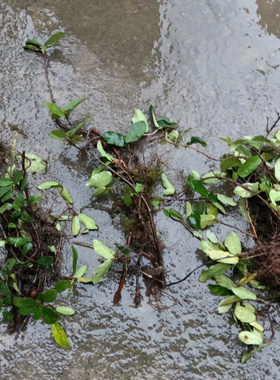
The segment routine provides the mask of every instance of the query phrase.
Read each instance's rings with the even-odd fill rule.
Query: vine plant
[[[73,236],[78,236],[83,224],[85,233],[98,228],[93,219],[75,210],[70,193],[57,181],[47,181],[37,187],[41,191],[56,189],[66,205],[57,216],[51,210],[47,218],[42,217],[39,206],[41,195],[30,195],[28,185],[28,171],[37,172],[45,169],[45,165],[37,155],[17,151],[14,143],[12,158],[6,173],[0,180],[0,247],[6,248],[6,260],[1,270],[0,281],[0,304],[3,319],[8,322],[14,322],[19,333],[28,317],[50,324],[57,343],[66,348],[71,348],[66,335],[58,321],[60,315],[72,315],[75,311],[67,306],[56,306],[58,294],[67,290],[71,293],[75,282],[96,284],[103,280],[104,275],[117,263],[121,264],[122,270],[119,285],[114,297],[114,304],[119,302],[126,277],[133,269],[136,277],[134,305],[139,306],[142,298],[139,277],[143,275],[147,289],[146,294],[155,300],[153,306],[158,307],[158,296],[165,288],[186,280],[194,270],[175,283],[167,283],[162,252],[163,245],[158,236],[153,216],[155,212],[163,211],[166,216],[180,223],[201,242],[201,248],[209,259],[204,265],[210,266],[200,274],[200,282],[212,281],[209,287],[212,294],[224,297],[218,307],[218,314],[231,312],[236,323],[241,329],[239,339],[253,349],[242,356],[242,362],[248,360],[254,353],[263,349],[272,339],[274,332],[271,325],[272,336],[268,339],[263,338],[264,327],[256,320],[259,314],[255,307],[257,303],[271,305],[260,296],[265,287],[257,280],[274,280],[267,284],[275,288],[280,285],[278,277],[280,242],[277,237],[279,233],[280,197],[280,130],[276,130],[274,137],[268,137],[276,128],[280,118],[266,130],[266,136],[248,136],[234,141],[228,137],[221,138],[228,144],[229,151],[220,158],[213,158],[193,144],[207,145],[203,139],[193,136],[186,142],[186,133],[180,134],[175,123],[165,116],[156,118],[152,103],[149,109],[152,128],[144,114],[136,108],[127,135],[111,131],[102,134],[94,128],[86,129],[88,118],[74,123],[69,114],[87,98],[74,100],[62,108],[56,105],[48,75],[48,49],[55,47],[63,36],[63,32],[56,32],[43,45],[33,40],[28,40],[23,48],[43,54],[45,61],[45,71],[51,102],[45,104],[58,128],[51,132],[50,138],[63,140],[79,149],[88,149],[89,144],[96,146],[90,150],[97,164],[85,186],[94,188],[93,197],[105,197],[117,182],[121,184],[121,208],[127,239],[123,246],[116,245],[113,250],[94,238],[92,247],[104,260],[90,277],[86,277],[87,264],[77,270],[77,251],[72,245],[73,269],[71,276],[63,277],[59,274],[58,259],[61,253],[64,236],[61,226],[61,221],[71,221]],[[155,165],[145,166],[141,164],[132,147],[139,146],[139,140],[144,140],[145,144],[154,141],[194,150],[220,164],[218,170],[202,175],[193,170],[186,180],[187,190],[200,195],[191,201],[186,199],[186,211],[183,216],[179,211],[165,206],[177,200],[176,189],[166,175]],[[224,241],[220,241],[211,228],[216,223],[221,223],[253,238],[256,246],[251,249],[244,248],[236,232],[231,231]],[[229,225],[221,220],[227,209],[238,206],[251,228],[251,233]],[[229,184],[233,193],[231,197],[217,191],[220,182]],[[164,197],[155,194],[156,185],[160,177],[164,188]],[[88,144],[80,146],[85,139]],[[274,253],[270,253],[273,245]]]

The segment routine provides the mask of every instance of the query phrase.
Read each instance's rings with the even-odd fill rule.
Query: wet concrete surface
[[[155,101],[157,114],[165,114],[178,122],[182,131],[192,127],[194,135],[201,136],[209,143],[208,152],[216,156],[227,146],[217,138],[226,135],[236,138],[246,134],[259,134],[264,131],[267,116],[273,121],[280,102],[279,87],[279,1],[227,0],[168,0],[157,1],[139,0],[67,1],[3,0],[1,4],[0,24],[1,32],[0,58],[1,98],[0,107],[1,139],[10,145],[14,132],[18,132],[18,148],[37,154],[48,162],[47,178],[61,181],[74,198],[76,210],[83,209],[99,224],[99,231],[86,236],[83,240],[90,244],[94,237],[113,247],[114,241],[123,244],[125,239],[118,217],[110,212],[112,204],[101,205],[91,199],[91,191],[85,184],[95,163],[90,162],[87,154],[82,154],[59,141],[48,138],[53,126],[44,102],[51,101],[44,74],[43,58],[22,49],[25,40],[30,37],[43,41],[54,31],[59,29],[65,32],[62,48],[52,53],[50,59],[50,79],[58,106],[63,106],[72,99],[88,96],[89,100],[83,103],[74,115],[78,118],[86,114],[94,116],[90,124],[103,132],[109,129],[126,133],[134,107],[147,111],[150,98]],[[116,307],[111,304],[120,274],[112,272],[101,285],[92,287],[79,284],[69,302],[77,313],[63,322],[73,349],[69,352],[56,346],[49,327],[32,321],[17,341],[5,332],[5,325],[0,326],[0,375],[6,379],[33,379],[38,376],[42,379],[192,379],[279,379],[278,349],[280,338],[278,330],[273,343],[244,366],[239,362],[244,349],[236,336],[238,331],[229,316],[220,316],[215,312],[220,299],[210,295],[207,285],[198,282],[199,271],[169,292],[178,302],[172,307],[162,311],[155,310],[145,298],[140,309],[133,308],[133,277],[125,288],[121,304]],[[165,244],[165,259],[168,279],[172,281],[181,278],[200,263],[199,243],[182,228],[159,213],[156,217],[158,231]],[[157,149],[166,166],[165,171],[179,190],[182,177],[194,169],[204,173],[212,164],[194,152],[164,146]],[[89,263],[89,274],[99,263],[93,251],[79,247],[79,264]],[[71,269],[71,254],[68,244],[64,250],[63,271],[67,274]],[[39,173],[32,180],[35,184],[45,181],[46,177]],[[46,198],[50,203],[53,195],[50,191]]]

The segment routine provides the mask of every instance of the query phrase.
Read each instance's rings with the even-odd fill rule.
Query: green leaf
[[[162,173],[161,178],[163,185],[166,190],[164,192],[165,195],[173,195],[176,191],[175,187],[174,187],[170,181],[164,173]]]
[[[55,33],[46,41],[44,45],[48,47],[51,47],[51,45],[56,44],[64,35],[64,33],[62,32],[57,32]]]
[[[42,308],[42,313],[43,321],[47,324],[52,324],[56,323],[59,318],[58,314],[48,307],[44,306]]]
[[[68,349],[71,349],[71,347],[69,343],[65,332],[62,328],[58,322],[57,322],[53,324],[52,325],[52,330],[54,337],[55,341],[61,346]]]
[[[130,206],[132,203],[132,198],[133,194],[131,193],[127,193],[129,194],[126,194],[124,198],[124,202],[126,206]]]
[[[99,140],[97,144],[97,148],[100,153],[102,157],[105,157],[108,161],[112,162],[110,161],[114,161],[114,158],[112,156],[105,152],[105,151],[100,140]]]
[[[106,187],[99,187],[95,189],[92,196],[95,197],[93,196],[98,196],[102,194],[106,193],[107,190]]]
[[[175,142],[176,143],[179,137],[179,132],[176,130],[174,129],[170,132],[169,132],[167,136],[168,138],[171,142]]]
[[[38,51],[36,52],[41,52],[41,48],[38,47],[33,44],[26,44],[23,48],[27,50]]]
[[[41,191],[46,190],[53,188],[58,188],[60,186],[59,182],[55,181],[48,181],[43,183],[40,185],[36,187]]]
[[[224,204],[234,206],[238,205],[233,201],[233,199],[222,194],[217,194],[217,196],[218,200]]]
[[[38,307],[35,311],[33,315],[33,320],[38,320],[42,318],[43,310],[42,312],[42,307]]]
[[[99,266],[94,272],[92,278],[93,285],[94,284],[96,284],[102,281],[104,275],[108,273],[112,265],[112,260],[107,260],[100,264]]]
[[[161,118],[157,120],[157,122],[160,128],[176,128],[177,124],[176,122],[171,122],[169,118],[166,116],[162,116]]]
[[[65,118],[65,112],[55,104],[51,103],[45,103],[45,106],[54,114],[59,116],[60,117]]]
[[[31,298],[14,297],[13,300],[14,305],[19,308],[19,311],[21,315],[28,315],[34,312],[39,306],[39,305],[36,301]]]
[[[84,225],[86,229],[91,230],[97,230],[98,228],[98,227],[94,221],[93,219],[86,215],[81,213],[78,217],[80,222]]]
[[[33,218],[28,214],[26,210],[23,210],[20,215],[20,218],[22,221],[30,223],[33,222]]]
[[[280,181],[280,158],[278,158],[275,162],[275,169],[274,167],[275,173],[275,177],[279,183]]]
[[[72,272],[73,274],[76,273],[77,268],[77,264],[78,256],[77,252],[74,246],[72,244],[72,258],[73,256],[72,261]]]
[[[139,121],[139,122],[132,124],[125,139],[126,144],[127,143],[130,143],[138,141],[143,135],[146,131],[147,127],[145,122],[143,121]]]
[[[144,122],[146,127],[145,132],[148,132],[149,130],[149,128],[147,120],[144,114],[139,109],[135,109],[134,111],[134,115],[132,119],[132,124],[135,124],[139,122]]]
[[[3,276],[7,276],[11,274],[13,271],[13,270],[18,263],[17,259],[13,258],[9,258],[5,263],[2,269],[2,274]]]
[[[254,196],[258,193],[259,182],[254,182],[256,183],[244,183],[241,188],[241,186],[237,186],[233,191],[234,193],[242,198],[250,198]]]
[[[35,196],[30,196],[27,201],[28,205],[33,204],[37,202],[43,198],[39,195],[33,195]]]
[[[258,156],[253,156],[249,158],[248,158],[245,163],[240,166],[238,170],[238,175],[243,178],[246,177],[256,170],[261,163],[262,161],[260,157]]]
[[[153,121],[153,123],[156,128],[160,128],[160,127],[156,120],[153,110],[154,108],[152,103],[150,103],[149,111],[150,111]]]
[[[39,47],[40,49],[42,45],[37,41],[35,40],[30,39],[26,41],[25,44],[28,45],[33,45]]]
[[[194,136],[192,136],[191,139],[191,141],[187,143],[187,145],[191,145],[197,143],[201,144],[204,148],[205,146],[206,148],[207,144],[202,138]]]
[[[19,182],[23,179],[24,175],[24,171],[22,170],[16,170],[13,175],[14,181],[15,184],[19,184]]]
[[[138,183],[136,183],[135,190],[136,193],[140,193],[144,187],[142,184]]]
[[[243,363],[243,364],[251,358],[255,353],[263,351],[261,350],[266,347],[267,345],[268,347],[268,343],[262,343],[264,344],[260,344],[259,347],[256,348],[248,353],[247,353],[242,356],[241,363]]]
[[[14,321],[13,316],[11,312],[7,310],[4,310],[2,311],[3,319],[8,322],[12,322]]]
[[[196,229],[200,229],[200,217],[201,219],[200,213],[197,207],[198,206],[192,205],[192,212],[190,216],[188,217],[188,221],[191,226]]]
[[[0,214],[3,214],[5,211],[10,210],[14,207],[13,206],[11,203],[5,203],[4,205],[0,207]]]
[[[114,258],[115,254],[115,252],[105,245],[100,241],[98,240],[94,240],[93,243],[93,247],[97,254],[98,254],[107,260],[111,260]]]
[[[68,307],[60,306],[61,307],[56,307],[56,311],[61,314],[66,315],[74,315],[75,313],[75,312],[72,308]]]
[[[192,206],[190,202],[188,200],[186,203],[186,218],[188,218],[192,213]]]
[[[15,248],[22,246],[28,242],[28,238],[16,237],[6,238],[6,243],[14,245],[14,247],[17,247]]]
[[[27,242],[27,243],[23,245],[22,250],[23,254],[28,254],[26,253],[30,252],[33,247],[32,243],[31,242]]]
[[[88,265],[86,265],[88,264],[84,265],[77,270],[73,277],[78,278],[83,277],[85,273],[86,273],[88,269]]]
[[[103,171],[103,172],[93,174],[85,186],[92,187],[102,188],[110,184],[113,178],[111,172],[107,171]]]
[[[4,247],[5,246],[6,242],[5,240],[0,240],[0,247]]]
[[[226,288],[219,285],[213,285],[209,284],[208,286],[210,290],[211,294],[215,295],[224,296],[231,295],[233,294],[232,291]]]
[[[223,306],[221,307],[225,306],[241,301],[241,299],[235,295],[231,296],[227,298],[219,304],[221,305],[219,306]]]
[[[169,216],[174,220],[181,222],[185,221],[184,220],[183,216],[178,212],[175,210],[171,208],[170,210],[169,208]]]
[[[42,257],[36,260],[37,264],[44,266],[47,270],[51,271],[53,266],[54,258],[51,256],[44,256],[46,257]]]
[[[242,249],[241,247],[241,243],[239,238],[235,232],[231,232],[227,237],[225,240],[224,244],[231,254],[237,255],[240,254]]]
[[[218,314],[224,314],[228,312],[232,307],[234,305],[230,304],[229,305],[223,306],[219,305],[218,308]]]
[[[113,145],[119,147],[126,147],[127,145],[126,141],[125,143],[126,136],[123,135],[119,133],[113,132],[108,131],[101,135],[101,136],[109,145]]]
[[[57,293],[58,293],[56,289],[50,289],[41,294],[40,295],[39,299],[45,302],[53,302],[55,301],[57,297]]]
[[[73,204],[73,200],[71,196],[70,195],[69,191],[65,188],[60,187],[62,188],[60,189],[59,189],[61,197],[69,204]]]
[[[196,192],[200,194],[202,197],[207,198],[208,196],[208,192],[204,185],[203,184],[200,180],[196,180],[192,175],[189,175],[187,180],[188,184],[189,185],[191,190]]]
[[[218,276],[222,274],[226,271],[232,267],[233,266],[226,264],[220,263],[212,266],[210,266],[208,270],[203,270],[201,273],[199,280],[201,282],[205,282],[210,278]]]
[[[61,140],[65,140],[66,138],[66,133],[64,131],[60,130],[54,130],[50,133],[49,137],[55,139]]]
[[[243,331],[239,333],[239,339],[244,343],[248,345],[258,345],[262,344],[263,340],[260,336],[252,332],[247,331]]]
[[[74,100],[72,101],[67,105],[63,108],[63,111],[67,113],[68,114],[69,114],[79,105],[86,100],[88,100],[87,96],[86,98]]]
[[[58,293],[60,293],[64,291],[70,287],[70,284],[68,280],[63,280],[56,282],[55,287],[55,289],[56,289]]]
[[[216,260],[225,264],[237,264],[239,260],[239,258],[235,256],[234,256],[229,252],[220,250],[219,248],[212,243],[208,241],[201,241],[201,247],[202,249],[212,260]]]
[[[42,159],[36,155],[34,154],[26,153],[25,156],[25,166],[27,171],[35,173],[45,170],[46,166],[46,165],[42,163]],[[22,160],[21,156],[18,156],[20,160]],[[22,188],[21,190],[23,190]]]
[[[232,158],[228,158],[222,161],[220,165],[221,171],[225,171],[229,169],[231,169],[235,167],[239,167],[241,166],[241,162],[239,158],[235,157],[230,157]]]
[[[215,277],[216,282],[221,286],[222,286],[230,290],[234,290],[232,289],[236,287],[236,286],[232,280],[227,276],[223,274],[219,274],[221,275],[215,276]]]
[[[72,232],[73,236],[77,236],[80,230],[80,223],[79,218],[76,214],[73,218],[72,225]]]
[[[0,187],[7,187],[11,188],[11,187],[13,184],[14,183],[12,179],[8,178],[4,178],[0,179]]]

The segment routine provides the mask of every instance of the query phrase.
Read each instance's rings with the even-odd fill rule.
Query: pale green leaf
[[[74,236],[78,235],[78,234],[80,230],[80,223],[79,218],[76,214],[73,218],[72,225],[72,232]]]
[[[260,345],[263,341],[263,339],[259,336],[252,332],[247,331],[243,331],[239,333],[239,339],[244,343],[248,345]]]
[[[97,144],[97,148],[102,157],[105,157],[108,161],[112,162],[110,161],[114,161],[114,159],[110,154],[106,153],[106,152],[103,147],[101,141],[99,140]]]
[[[233,201],[233,199],[222,194],[217,194],[218,200],[224,204],[234,206],[236,206],[236,202]]]
[[[234,313],[237,319],[241,321],[243,323],[251,323],[256,321],[256,315],[252,311],[245,307],[240,305],[237,305],[234,311]]]
[[[220,314],[224,314],[228,312],[232,307],[232,304],[227,304],[229,305],[223,306],[219,305],[218,308],[218,313]]]
[[[65,188],[61,188],[60,193],[61,197],[69,204],[73,204],[73,200],[71,196],[70,195],[69,191]]]
[[[75,278],[79,278],[85,276],[83,275],[87,272],[88,268],[88,265],[86,265],[88,264],[84,265],[77,270],[73,277]]]
[[[192,213],[192,207],[190,202],[188,200],[186,203],[186,218],[188,218]]]
[[[219,241],[216,235],[215,234],[215,233],[208,229],[206,232],[206,235],[208,239],[209,240],[213,243],[215,244],[219,243]]]
[[[197,231],[192,231],[193,235],[198,238],[201,239],[203,238],[203,235]]]
[[[254,182],[256,183],[244,183],[241,188],[241,186],[237,186],[233,191],[234,193],[242,198],[248,198],[252,197],[258,193],[259,182]]]
[[[132,124],[129,130],[125,139],[126,144],[127,143],[130,143],[138,141],[143,135],[146,131],[147,133],[147,127],[144,121],[140,121],[136,123],[134,123]]]
[[[96,284],[102,281],[104,275],[108,273],[112,265],[112,260],[107,260],[100,264],[99,266],[95,271],[93,274],[92,279],[93,284]]]
[[[107,171],[103,171],[103,172],[93,174],[87,183],[86,186],[91,187],[103,188],[104,187],[111,183],[111,182],[113,178],[111,172]]]
[[[115,254],[115,252],[105,245],[100,241],[98,240],[94,240],[93,243],[93,247],[97,254],[98,254],[103,257],[107,260],[111,260],[114,258]]]
[[[61,314],[66,315],[74,315],[75,313],[75,311],[71,308],[70,307],[58,306],[57,308],[56,306],[56,311]]]
[[[241,300],[238,296],[234,295],[232,296],[231,296],[227,298],[220,303],[220,306],[227,306],[227,305],[235,303],[241,301]]]
[[[79,217],[79,221],[84,225],[86,229],[91,230],[97,230],[98,228],[98,227],[94,221],[93,219],[86,215],[81,213],[78,217]]]
[[[37,186],[38,189],[42,191],[45,190],[53,188],[58,188],[60,186],[59,182],[55,181],[48,181],[41,184],[42,185]]]
[[[255,294],[243,287],[236,287],[231,289],[235,295],[242,299],[243,300],[256,300],[257,298]]]
[[[222,274],[226,271],[231,268],[231,265],[220,263],[212,266],[210,266],[208,270],[203,270],[201,273],[199,280],[201,282],[205,282],[210,278],[218,276]]]
[[[280,158],[278,158],[275,162],[275,177],[279,183],[280,181]]]
[[[240,254],[242,249],[240,240],[236,233],[232,231],[227,237],[225,240],[224,244],[231,254],[237,255]]]
[[[258,330],[262,333],[264,330],[264,329],[258,322],[254,321],[249,323],[251,324],[250,325],[254,327],[254,328]]]
[[[266,343],[264,344],[262,344],[258,347],[248,353],[247,353],[242,356],[241,363],[244,363],[252,357],[255,353],[260,352],[261,352],[263,348],[264,348],[269,345]]]
[[[76,281],[79,282],[84,283],[88,283],[92,282],[92,279],[87,277],[79,277],[81,278],[77,278]]]
[[[174,187],[170,181],[164,173],[162,173],[161,178],[163,185],[166,190],[164,192],[165,195],[173,195],[176,191],[175,187]]]
[[[207,227],[211,226],[215,223],[216,219],[214,215],[201,215],[200,218],[200,227],[203,229]]]

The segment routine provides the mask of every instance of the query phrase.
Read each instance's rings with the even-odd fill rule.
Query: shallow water
[[[77,118],[85,114],[94,116],[91,124],[101,131],[114,130],[123,132],[127,130],[134,107],[147,111],[150,98],[155,101],[157,114],[165,114],[178,122],[182,131],[192,127],[194,135],[200,136],[209,142],[208,152],[217,156],[226,145],[217,136],[228,135],[235,138],[245,134],[259,134],[264,131],[267,116],[273,121],[280,99],[279,91],[280,79],[279,74],[280,54],[279,1],[251,0],[173,0],[152,1],[144,0],[105,0],[76,2],[72,0],[40,1],[40,9],[36,0],[3,0],[0,6],[1,43],[0,50],[1,101],[0,105],[1,139],[10,144],[13,135],[17,130],[19,148],[37,154],[48,162],[48,177],[62,182],[75,200],[76,210],[83,208],[99,224],[99,230],[84,238],[89,245],[94,237],[112,247],[114,241],[124,244],[124,236],[120,228],[118,216],[111,215],[111,204],[101,206],[98,202],[91,202],[91,191],[84,186],[93,166],[86,156],[56,140],[50,140],[48,136],[53,126],[44,103],[50,100],[41,57],[23,50],[22,45],[27,38],[45,39],[57,28],[65,32],[62,47],[50,56],[50,78],[57,104],[62,106],[73,99],[88,96],[89,100],[83,103],[76,112]],[[1,326],[0,375],[8,379],[33,379],[38,376],[44,379],[177,379],[279,379],[278,347],[280,338],[278,330],[272,344],[245,365],[239,364],[240,357],[244,350],[237,337],[237,330],[229,316],[217,316],[218,297],[210,296],[207,285],[198,283],[199,272],[169,291],[177,300],[177,304],[163,312],[153,309],[145,297],[139,310],[133,307],[133,286],[126,286],[120,306],[112,306],[112,298],[117,286],[118,273],[111,273],[103,284],[94,287],[78,286],[70,300],[76,314],[63,323],[73,349],[69,353],[55,346],[49,327],[32,321],[15,344],[13,336],[5,334],[5,327]],[[157,227],[165,244],[165,261],[169,281],[181,278],[200,263],[197,240],[188,235],[185,230],[159,213],[156,217]],[[157,151],[167,166],[166,172],[179,189],[180,178],[191,170],[206,171],[210,164],[205,158],[192,152],[168,147],[159,147]],[[95,254],[90,250],[78,247],[80,264],[89,263],[91,272],[98,262]],[[63,271],[70,271],[70,250],[65,246]],[[34,179],[38,184],[45,180],[44,175],[37,175]],[[51,201],[53,195],[48,195],[47,201]]]

